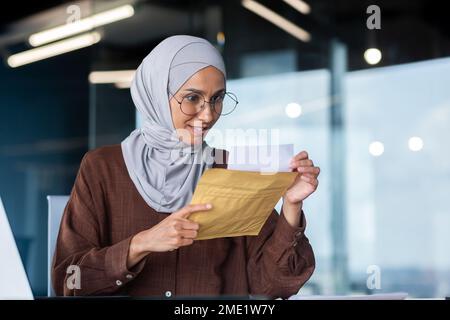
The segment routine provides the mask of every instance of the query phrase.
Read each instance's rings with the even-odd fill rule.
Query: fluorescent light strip
[[[117,89],[129,89],[131,86],[131,82],[117,82],[114,84]]]
[[[311,11],[309,4],[304,1],[300,0],[283,0],[284,2],[288,4],[295,9],[301,13],[306,15],[310,13]]]
[[[93,30],[94,28],[128,18],[134,15],[134,8],[130,5],[125,5],[120,7],[99,13],[72,23],[65,24],[54,28],[39,32],[34,34],[29,37],[29,43],[35,47],[74,35],[84,32]]]
[[[131,83],[134,76],[136,70],[117,70],[115,71],[94,71],[89,74],[89,82],[95,84],[99,84],[118,83],[122,84]]]
[[[253,0],[243,0],[242,5],[249,10],[262,17],[269,21],[290,34],[300,40],[308,43],[311,39],[310,33],[303,29],[271,10],[257,2]]]
[[[12,55],[8,57],[7,62],[10,67],[17,67],[34,62],[65,53],[86,47],[90,46],[100,41],[101,37],[100,33],[96,32],[93,32],[82,35],[74,37],[37,48],[32,49]]]

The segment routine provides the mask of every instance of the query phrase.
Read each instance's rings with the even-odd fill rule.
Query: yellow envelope
[[[217,168],[213,168],[206,171],[202,176],[197,186],[190,204],[212,203],[213,209],[203,212],[196,212],[190,215],[189,219],[200,224],[199,234],[195,240],[201,240],[224,237],[229,237],[249,235],[258,235],[274,207],[287,189],[294,182],[297,172],[282,172],[271,174],[263,174],[256,172],[232,170]]]

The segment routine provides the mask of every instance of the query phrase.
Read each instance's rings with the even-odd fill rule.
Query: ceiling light
[[[375,156],[379,156],[383,154],[384,152],[384,144],[378,141],[376,141],[371,143],[370,143],[369,147],[369,151],[371,155]]]
[[[262,17],[269,21],[298,39],[305,42],[309,42],[311,39],[310,33],[281,16],[275,12],[266,7],[259,3],[253,0],[243,0],[242,5],[249,10]]]
[[[306,15],[310,13],[311,11],[309,4],[304,1],[300,0],[284,0],[284,2],[288,4],[301,13]]]
[[[377,64],[381,61],[382,55],[381,51],[379,49],[375,48],[370,48],[365,51],[364,56],[365,59],[368,64],[373,65]]]
[[[63,25],[33,34],[29,38],[29,43],[33,46],[38,46],[84,32],[92,30],[97,27],[118,21],[130,17],[134,15],[134,8],[130,5],[126,5],[99,13],[93,15],[79,20],[75,22]]]
[[[113,71],[94,71],[89,74],[89,82],[95,84],[122,83],[120,84],[131,83],[134,76],[136,70],[117,70]]]
[[[411,151],[418,151],[422,150],[422,149],[424,145],[423,140],[419,137],[411,137],[408,141],[408,146]]]
[[[90,46],[100,41],[101,37],[100,33],[96,32],[94,32],[74,37],[40,47],[14,54],[8,57],[7,64],[11,67],[17,67],[37,61],[41,60],[79,49]]]
[[[286,105],[285,111],[288,117],[292,118],[296,118],[300,116],[302,113],[302,107],[297,103],[290,103]]]

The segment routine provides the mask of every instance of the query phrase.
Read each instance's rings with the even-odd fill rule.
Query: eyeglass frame
[[[203,103],[201,109],[197,112],[193,114],[188,114],[184,112],[181,106],[183,101],[187,96],[187,95],[182,98],[181,101],[182,102],[178,101],[177,97],[169,91],[168,90],[169,95],[171,95],[179,105],[181,112],[186,115],[190,116],[194,116],[200,113],[204,110],[206,103],[210,104],[212,108],[213,111],[220,116],[225,116],[231,114],[236,108],[239,102],[237,99],[237,97],[234,93],[230,92],[227,91],[223,92],[223,96],[227,95],[229,97],[234,101],[235,101],[235,105],[232,110],[228,113],[224,114],[220,113],[217,112],[215,108],[215,102],[207,101],[204,96],[201,92],[200,92],[195,91],[191,92],[199,95],[203,98]],[[231,94],[232,96],[229,95]]]

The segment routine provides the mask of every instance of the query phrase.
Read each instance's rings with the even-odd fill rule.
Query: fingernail
[[[206,208],[209,209],[213,208],[212,207],[212,205],[210,204],[206,204]]]

